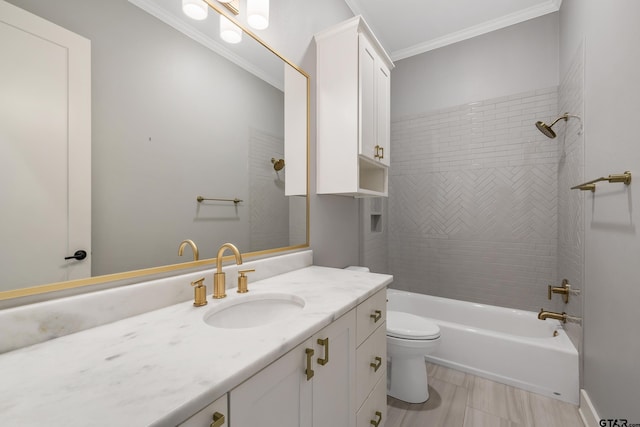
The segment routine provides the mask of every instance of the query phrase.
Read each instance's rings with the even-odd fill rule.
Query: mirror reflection
[[[248,62],[242,67],[175,29],[128,1],[64,0],[45,2],[38,0],[8,0],[13,4],[91,40],[91,175],[91,215],[90,240],[82,247],[75,247],[67,241],[53,243],[43,242],[41,233],[28,232],[44,225],[28,223],[21,226],[24,232],[2,248],[3,271],[0,291],[68,280],[68,266],[78,262],[90,262],[92,277],[191,261],[192,249],[186,248],[182,257],[177,254],[182,240],[191,239],[197,244],[201,260],[215,257],[214,251],[224,242],[234,242],[243,253],[307,244],[306,193],[286,191],[285,179],[293,161],[285,157],[285,105],[284,78],[293,68],[245,34],[236,57]],[[29,207],[25,193],[13,192],[14,201],[3,204],[3,217],[17,221]],[[43,256],[51,256],[61,269],[47,279],[35,272]],[[48,173],[25,165],[22,173],[46,183]],[[57,248],[57,253],[34,256],[33,247]],[[89,254],[84,261],[62,259],[83,249]],[[37,127],[44,117],[33,115],[24,121],[25,126]],[[3,221],[0,238],[6,242],[12,227]],[[16,157],[2,155],[0,169],[15,163]],[[294,143],[303,145],[306,178],[306,136]],[[16,142],[4,137],[2,143],[6,147]],[[8,183],[2,182],[2,194],[8,194]],[[10,109],[13,103],[5,99],[3,109]],[[9,184],[20,186],[19,176]],[[19,266],[9,273],[9,265]],[[258,54],[262,59],[251,63]]]

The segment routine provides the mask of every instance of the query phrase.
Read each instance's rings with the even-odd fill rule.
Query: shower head
[[[273,158],[272,157],[271,162],[275,171],[279,171],[283,169],[285,165],[285,163],[284,159],[277,159]]]
[[[551,139],[556,138],[556,133],[552,130],[550,126],[545,123],[541,121],[536,121],[536,126],[540,132],[541,132],[546,136]]]
[[[541,132],[546,136],[551,139],[555,138],[558,135],[551,129],[558,121],[563,120],[566,122],[569,118],[577,118],[580,122],[580,128],[577,134],[582,134],[582,120],[580,116],[570,114],[566,112],[555,120],[549,125],[541,121],[537,121],[535,125],[536,125],[537,129]]]
[[[570,116],[568,113],[566,113],[556,119],[551,125],[547,125],[547,124],[541,121],[537,121],[535,125],[536,125],[537,129],[550,139],[556,138],[556,133],[551,129],[558,121],[562,119],[567,121]]]

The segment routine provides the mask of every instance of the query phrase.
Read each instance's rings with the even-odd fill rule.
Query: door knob
[[[74,255],[63,258],[66,260],[74,259],[77,260],[82,260],[86,258],[87,254],[87,252],[83,250],[79,250],[75,252]]]

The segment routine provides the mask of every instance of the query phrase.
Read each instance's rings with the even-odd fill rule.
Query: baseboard
[[[586,427],[597,427],[599,426],[598,422],[600,419],[585,389],[580,389],[580,400],[579,413],[581,417],[582,421]]]

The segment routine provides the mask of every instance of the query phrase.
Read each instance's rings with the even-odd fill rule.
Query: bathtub
[[[441,344],[433,353],[424,357],[428,361],[577,405],[579,401],[579,368],[578,353],[559,321],[549,319],[544,321],[537,320],[537,313],[488,305],[467,302],[389,289],[387,310],[402,311],[429,318],[438,324],[441,330]]]

